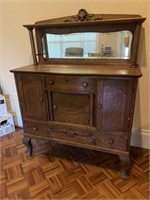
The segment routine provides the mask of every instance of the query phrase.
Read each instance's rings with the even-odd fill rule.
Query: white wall
[[[21,25],[26,24],[35,23],[35,21],[63,16],[73,15],[77,13],[79,9],[84,8],[90,13],[107,13],[118,14],[122,13],[127,14],[139,14],[148,19],[143,23],[143,28],[141,36],[139,56],[138,57],[138,63],[140,64],[143,75],[139,82],[137,94],[133,127],[135,131],[133,131],[133,135],[132,144],[135,145],[148,147],[149,143],[145,144],[141,139],[139,143],[136,143],[136,135],[139,137],[148,139],[150,135],[150,56],[148,55],[150,51],[150,0],[91,0],[77,0],[73,1],[67,0],[0,0],[0,24],[0,43],[2,48],[0,48],[0,80],[2,84],[4,92],[7,96],[7,99],[9,110],[13,112],[16,116],[15,120],[15,124],[21,126],[21,120],[17,96],[13,74],[9,72],[9,70],[17,67],[32,64],[32,58],[30,46],[29,42],[28,31]]]

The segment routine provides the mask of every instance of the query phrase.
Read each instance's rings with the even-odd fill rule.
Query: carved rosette
[[[75,16],[73,16],[69,19],[64,20],[64,22],[78,22],[93,21],[102,20],[103,18],[102,17],[96,18],[94,20],[94,15],[93,14],[89,14],[85,9],[81,9],[77,12],[79,13]]]

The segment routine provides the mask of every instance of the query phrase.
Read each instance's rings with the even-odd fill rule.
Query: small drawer
[[[35,122],[29,121],[25,121],[24,124],[24,132],[28,134],[39,136],[43,136],[46,137],[48,132],[48,126],[44,124],[40,124]]]
[[[120,133],[116,134],[117,133],[113,134],[98,134],[97,141],[96,139],[96,144],[97,146],[111,149],[125,151],[127,150],[127,146],[128,138],[126,133]]]
[[[46,88],[51,90],[52,91],[56,90],[61,91],[71,92],[75,91],[79,91],[87,93],[93,93],[95,90],[95,80],[90,78],[84,78],[68,77],[61,77],[45,76],[45,82]]]

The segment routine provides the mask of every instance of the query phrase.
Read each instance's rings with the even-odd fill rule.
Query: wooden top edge
[[[62,26],[60,25],[66,26],[75,25],[73,26],[81,25],[83,26],[90,25],[107,24],[128,23],[132,23],[136,22],[140,24],[144,22],[147,19],[145,18],[122,18],[118,19],[111,19],[107,20],[93,21],[77,22],[72,21],[68,22],[61,22],[55,21],[55,22],[50,20],[46,22],[46,20],[44,23],[44,21],[40,23],[30,24],[22,25],[25,27],[29,29],[31,28],[31,29],[35,28],[57,26]]]
[[[52,64],[50,65],[46,64],[43,64],[39,65],[30,65],[14,69],[10,70],[10,72],[17,73],[17,72],[24,73],[37,73],[60,75],[74,75],[74,76],[78,75],[83,76],[81,75],[94,76],[124,76],[141,77],[142,75],[141,71],[139,67],[123,66],[109,66],[91,65],[86,66],[82,65],[64,65]]]
[[[67,27],[67,24],[72,25],[80,25],[94,24],[112,23],[121,22],[132,22],[136,21],[140,23],[141,23],[147,18],[142,18],[142,16],[137,14],[93,14],[89,13],[84,9],[80,9],[77,14],[78,15],[74,15],[68,16],[55,18],[39,21],[35,22],[35,24],[24,25],[24,27],[30,28],[37,27],[49,26],[60,25],[66,25]]]

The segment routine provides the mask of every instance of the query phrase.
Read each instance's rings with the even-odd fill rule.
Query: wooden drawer
[[[24,124],[24,131],[25,133],[37,136],[41,136],[46,137],[48,133],[48,126],[47,124],[43,124],[35,122],[29,121],[25,121]]]
[[[119,133],[115,132],[117,133],[112,134],[114,133],[110,134],[111,133],[107,134],[108,133],[102,134],[98,134],[96,141],[96,145],[98,145],[98,146],[110,149],[125,151],[127,150],[128,134],[126,133],[117,132]]]
[[[96,129],[88,126],[84,126],[80,125],[80,126],[71,125],[67,125],[55,122],[51,124],[40,124],[35,122],[29,121],[28,121],[24,123],[24,127],[25,133],[37,136],[40,136],[47,137],[53,140],[62,141],[67,144],[67,142],[72,143],[91,145],[99,148],[103,148],[116,150],[120,151],[127,151],[127,146],[128,138],[127,133],[122,133],[120,132],[112,134],[108,133],[103,134],[96,131]]]
[[[60,140],[63,141],[76,143],[80,144],[84,144],[95,145],[96,140],[95,133],[96,129],[88,126],[81,126],[67,125],[63,124],[65,125],[58,123],[60,124],[53,124],[49,126],[49,132],[48,137],[54,139]]]
[[[51,90],[52,91],[59,91],[74,92],[79,91],[87,93],[94,93],[95,89],[95,81],[94,79],[86,78],[66,77],[61,77],[45,76],[45,82],[46,88]]]

